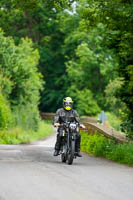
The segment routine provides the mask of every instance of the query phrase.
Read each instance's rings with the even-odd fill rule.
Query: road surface
[[[59,157],[53,157],[53,152],[55,140],[55,134],[47,139],[25,145],[0,145],[0,200],[133,200],[133,168],[123,165],[117,164],[113,162],[100,158],[98,158],[84,154],[82,158],[79,158],[74,161],[73,165],[69,165],[61,162]]]

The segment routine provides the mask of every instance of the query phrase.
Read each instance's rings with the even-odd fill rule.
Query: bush
[[[82,148],[87,151],[89,153],[91,153],[95,155],[96,156],[104,156],[105,154],[105,149],[107,148],[108,144],[108,140],[102,135],[95,134],[92,136],[93,135],[88,135],[86,138],[85,134],[86,135],[85,133],[84,137],[82,133],[82,141],[81,145],[86,147]]]
[[[12,120],[11,111],[9,106],[2,94],[0,92],[0,129],[4,129],[9,127],[11,124]]]
[[[19,127],[12,128],[8,130],[0,130],[0,144],[15,144],[26,143],[43,138],[47,137],[48,136],[53,133],[53,128],[49,123],[41,121],[39,124],[38,131],[36,132],[32,130],[28,129],[29,130],[24,130],[23,128],[18,126]]]
[[[25,106],[18,106],[13,108],[14,121],[14,126],[20,126],[25,130],[30,129],[36,131],[38,130],[38,127],[40,120],[39,112],[36,106],[33,106],[28,104]]]
[[[108,152],[108,154],[106,156],[108,159],[119,162],[119,163],[123,163],[131,165],[133,165],[133,144],[116,144],[118,145],[113,145],[113,147],[112,147],[110,152]]]
[[[14,126],[22,126],[22,128],[29,129],[37,130],[39,121],[39,116],[38,107],[40,99],[40,91],[42,88],[43,81],[42,80],[42,75],[38,72],[38,68],[37,68],[39,61],[40,56],[38,50],[33,48],[33,44],[31,40],[27,38],[19,40],[21,41],[16,46],[14,39],[11,37],[4,36],[3,32],[0,28],[0,88],[2,92],[10,104],[11,109],[13,113],[14,118],[15,118],[14,122]],[[1,105],[1,116],[3,116],[2,121],[0,126],[4,128],[7,126],[6,121],[8,121],[8,117],[9,113],[9,108],[3,108],[2,110],[3,105]]]
[[[88,135],[87,133],[83,132],[81,132],[81,150],[84,152],[92,154],[96,156],[99,156],[104,157],[110,160],[116,161],[117,162],[126,164],[131,165],[133,165],[133,144],[116,144],[114,140],[112,139],[108,139],[103,135],[96,134],[92,135]]]
[[[120,131],[121,130],[121,126],[122,120],[113,113],[109,112],[106,113],[106,114],[108,118],[109,123],[115,130]]]
[[[124,133],[125,131],[125,133],[127,136],[129,138],[133,140],[133,120],[127,120],[121,124],[121,129]]]

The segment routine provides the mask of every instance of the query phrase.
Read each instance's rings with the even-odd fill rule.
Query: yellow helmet
[[[72,106],[73,102],[71,97],[65,97],[63,100],[63,105],[64,109],[68,111],[72,109]]]

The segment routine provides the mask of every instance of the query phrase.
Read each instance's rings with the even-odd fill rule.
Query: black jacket
[[[63,108],[61,108],[57,110],[54,118],[54,123],[60,123],[60,124],[64,122],[76,122],[80,124],[81,124],[80,119],[76,110],[72,109],[69,111],[67,111]]]

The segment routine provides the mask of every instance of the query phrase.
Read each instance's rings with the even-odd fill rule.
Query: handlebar
[[[79,128],[83,128],[84,129],[79,123],[75,122],[64,122],[58,126],[53,125],[55,126],[53,127],[57,127],[66,126],[67,127],[72,123],[76,124]]]

